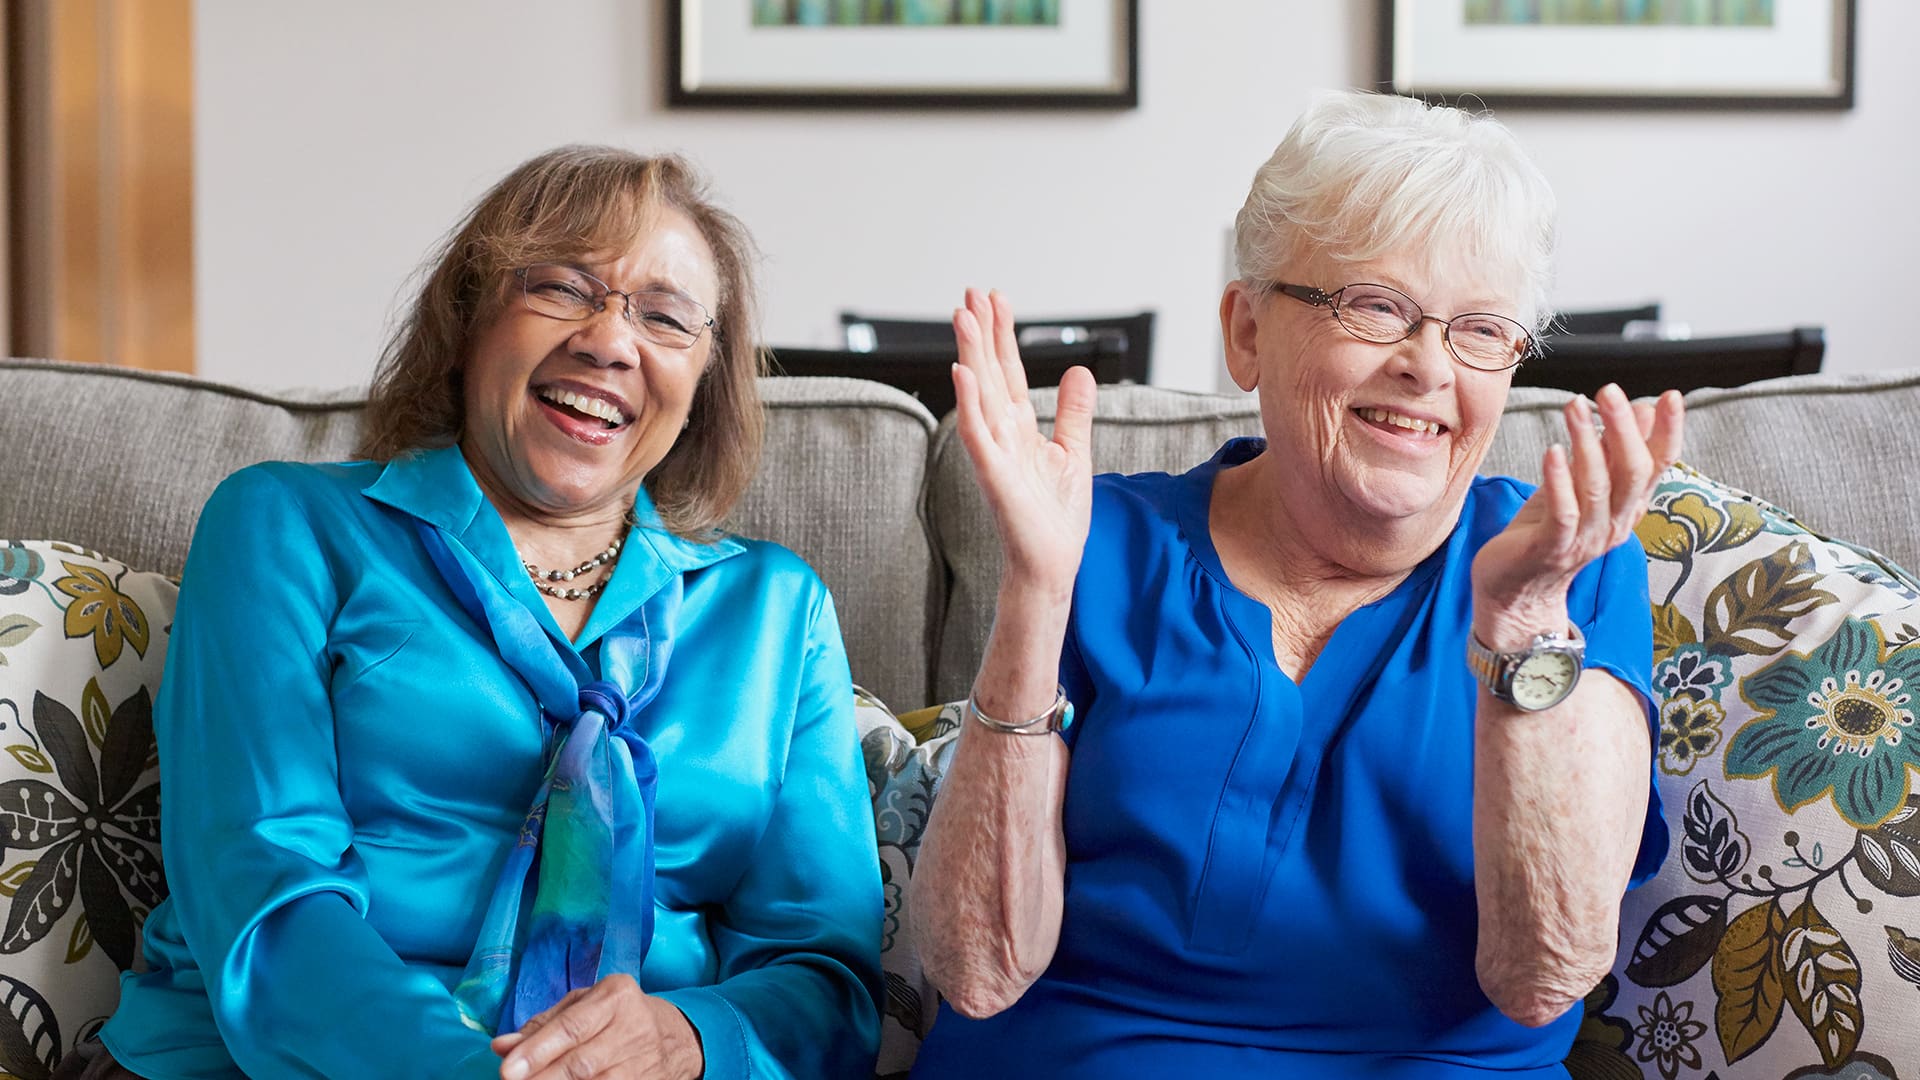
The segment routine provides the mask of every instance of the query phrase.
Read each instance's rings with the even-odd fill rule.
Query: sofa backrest
[[[856,679],[899,710],[965,696],[984,644],[999,576],[995,537],[949,418],[938,428],[920,403],[892,388],[860,380],[769,378],[761,383],[770,416],[761,473],[734,515],[736,529],[790,546],[815,566],[834,593]],[[201,505],[222,477],[256,460],[343,460],[357,438],[362,397],[358,392],[264,393],[185,377],[40,361],[0,361],[0,537],[66,540],[105,552],[138,567],[178,574]],[[1920,491],[1905,481],[1920,469],[1920,371],[1879,374],[1805,376],[1690,394],[1686,459],[1704,472],[1774,502],[1819,531],[1874,548],[1910,569],[1920,565]],[[1254,400],[1136,386],[1102,386],[1094,436],[1095,466],[1102,471],[1181,470],[1202,460],[1229,437],[1261,431]],[[1564,437],[1558,413],[1567,393],[1516,387],[1483,471],[1535,479],[1548,442]],[[1053,390],[1033,395],[1043,419],[1052,419]]]
[[[1920,372],[1799,376],[1730,389],[1704,389],[1689,393],[1685,459],[1707,474],[1760,496],[1791,512],[1816,531],[1873,548],[1908,569],[1920,566],[1920,490],[1906,481],[1920,469]],[[932,701],[955,701],[967,694],[984,648],[999,580],[996,539],[949,415],[935,435],[927,501],[929,524],[949,577],[948,604],[938,638]],[[1180,471],[1204,460],[1229,437],[1262,432],[1255,400],[1139,387],[1101,387],[1092,442],[1096,472]],[[1566,440],[1560,409],[1572,395],[1563,391],[1518,386],[1511,392],[1503,420],[1481,471],[1538,482],[1541,457],[1551,442]],[[1054,390],[1037,390],[1032,397],[1044,423],[1053,420]]]
[[[45,361],[11,360],[0,365],[0,538],[61,540],[108,553],[134,567],[178,575],[201,507],[220,479],[260,460],[346,460],[358,438],[364,395],[357,391],[267,393],[181,376]],[[768,409],[767,443],[759,476],[734,513],[737,530],[790,546],[818,570],[835,595],[855,677],[887,700],[910,708],[927,696],[930,654],[945,587],[918,512],[934,420],[916,400],[890,387],[860,380],[771,378],[760,384]]]

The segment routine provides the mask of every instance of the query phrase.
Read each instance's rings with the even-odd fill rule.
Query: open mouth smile
[[[612,395],[588,392],[580,388],[549,384],[533,387],[532,393],[545,415],[567,435],[589,444],[604,445],[632,423],[635,413]]]
[[[1448,432],[1447,426],[1437,421],[1415,417],[1376,407],[1360,407],[1353,410],[1356,415],[1370,426],[1404,437],[1410,436],[1417,439],[1427,439],[1436,438]]]

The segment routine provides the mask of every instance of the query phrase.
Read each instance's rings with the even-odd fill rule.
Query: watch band
[[[1570,624],[1566,632],[1552,631],[1537,634],[1525,648],[1508,652],[1497,652],[1485,645],[1469,630],[1466,660],[1471,671],[1496,699],[1532,711],[1557,704],[1573,691],[1583,666],[1586,642],[1577,625]],[[1513,691],[1514,678],[1525,663],[1542,654],[1557,654],[1572,657],[1574,668],[1571,678],[1559,695],[1545,704],[1525,704],[1518,700]]]
[[[1050,735],[1066,730],[1073,722],[1073,706],[1062,687],[1057,686],[1055,699],[1045,712],[1024,721],[1005,721],[990,716],[980,709],[975,696],[970,693],[964,709],[975,720],[990,730],[1004,734],[1025,735]]]

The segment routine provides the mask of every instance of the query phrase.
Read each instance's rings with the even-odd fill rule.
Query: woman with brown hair
[[[705,1077],[867,1075],[877,1039],[879,874],[851,714],[850,679],[833,605],[819,578],[791,552],[718,529],[754,473],[761,440],[749,238],[680,159],[571,146],[526,162],[487,193],[443,247],[375,380],[361,462],[321,466],[269,463],[236,473],[209,500],[190,553],[156,720],[165,800],[162,832],[172,893],[145,925],[146,973],[126,976],[120,1010],[63,1073],[165,1077]]]

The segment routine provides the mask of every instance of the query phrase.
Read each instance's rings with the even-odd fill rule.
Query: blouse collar
[[[369,498],[435,526],[466,547],[510,593],[531,608],[558,640],[564,640],[527,572],[500,515],[485,496],[458,446],[413,451],[393,458],[362,492]],[[709,566],[747,550],[738,539],[722,534],[707,544],[684,539],[665,529],[650,495],[643,486],[636,489],[634,508],[636,523],[629,531],[607,587],[573,646],[583,649],[646,602],[672,577]]]

